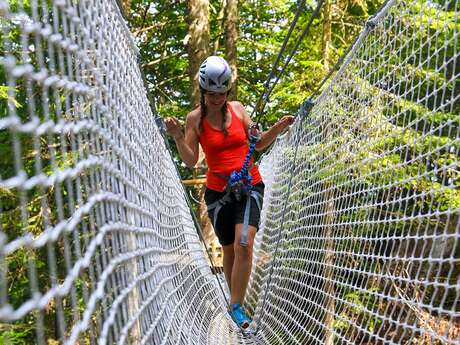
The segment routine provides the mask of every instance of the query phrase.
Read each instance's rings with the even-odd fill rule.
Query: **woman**
[[[243,330],[249,326],[250,320],[245,313],[242,306],[251,271],[253,243],[259,225],[261,200],[257,196],[263,195],[264,185],[257,167],[251,161],[248,168],[250,177],[246,181],[246,186],[239,181],[237,191],[229,188],[229,177],[233,171],[240,171],[249,150],[248,137],[252,122],[243,105],[239,102],[226,100],[231,80],[231,71],[229,65],[222,57],[210,56],[201,65],[199,71],[199,82],[201,94],[201,104],[186,116],[185,133],[177,118],[169,118],[165,120],[167,131],[174,138],[179,154],[186,165],[191,168],[197,163],[199,151],[199,144],[202,146],[208,166],[205,200],[208,207],[208,214],[214,226],[214,230],[223,248],[224,255],[223,259],[224,273],[230,292],[231,317]],[[254,149],[261,150],[269,146],[282,131],[294,121],[293,116],[285,116],[267,131],[262,133]]]

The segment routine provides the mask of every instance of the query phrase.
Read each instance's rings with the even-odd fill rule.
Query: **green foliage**
[[[15,12],[22,8],[23,9],[30,13],[31,7],[30,0],[8,0],[8,4],[12,12]]]
[[[186,51],[187,33],[187,8],[185,2],[149,3],[134,0],[131,5],[132,12],[129,16],[129,24],[135,36],[140,48],[144,70],[160,115],[183,117],[190,111],[190,81],[187,74],[188,58]],[[264,83],[276,58],[295,12],[297,2],[285,0],[271,1],[248,1],[240,1],[239,9],[240,25],[240,35],[238,46],[239,99],[251,109],[262,94]],[[265,126],[272,124],[283,114],[295,113],[301,101],[313,91],[327,72],[321,65],[321,50],[322,20],[316,18],[309,34],[304,40],[272,95],[272,102],[267,105],[266,117],[262,120]],[[334,4],[343,16],[333,20],[333,57],[336,61],[360,31],[366,18],[375,11],[382,1],[339,1]],[[226,55],[223,50],[225,38],[220,25],[221,1],[210,0],[211,48],[218,48],[212,53]],[[290,51],[310,17],[317,4],[313,1],[308,1],[308,8],[301,17],[289,43],[286,52]]]
[[[16,98],[12,98],[8,96],[8,93],[9,87],[7,86],[0,85],[0,116],[6,116],[7,114],[6,112],[7,108],[6,101],[11,101],[16,108],[22,108],[22,105],[18,102]]]
[[[348,303],[343,304],[342,312],[340,314],[340,318],[334,319],[333,328],[341,333],[346,333],[351,324],[358,325],[372,334],[374,330],[382,324],[382,320],[379,318],[369,313],[369,311],[377,311],[379,304],[378,297],[376,296],[379,289],[377,288],[368,288],[366,292],[360,291],[352,291],[344,292],[344,301]]]
[[[0,345],[30,345],[33,338],[32,337],[34,334],[33,325],[25,326],[21,325],[0,324]]]

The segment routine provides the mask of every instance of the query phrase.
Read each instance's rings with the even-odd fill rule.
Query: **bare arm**
[[[294,116],[284,116],[275,124],[267,130],[262,133],[260,139],[256,145],[255,149],[258,151],[262,151],[263,150],[270,145],[283,130],[294,122]],[[252,125],[252,122],[249,115],[241,103],[237,102],[236,106],[243,118],[243,122],[246,130]]]
[[[195,116],[191,113],[187,115],[185,127],[185,134],[180,123],[177,119],[172,117],[165,119],[165,122],[168,134],[172,136],[175,141],[179,154],[181,158],[188,168],[192,168],[197,163],[199,151],[199,141],[198,136],[196,132],[194,124],[195,120]]]
[[[261,151],[270,145],[283,130],[294,122],[294,116],[285,116],[267,130],[263,132],[259,141],[256,145],[256,150]]]

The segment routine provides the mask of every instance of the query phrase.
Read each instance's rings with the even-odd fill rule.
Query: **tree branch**
[[[140,27],[141,29],[137,31],[134,33],[135,37],[137,37],[139,33],[143,31],[143,28],[145,24],[146,18],[146,16],[151,5],[151,2],[149,2],[144,11],[142,17],[142,21]]]
[[[184,51],[180,51],[180,52],[169,55],[163,56],[155,60],[151,61],[148,62],[142,65],[142,68],[150,67],[168,59],[176,57],[178,57],[179,58],[184,56],[188,53]]]
[[[188,73],[182,73],[184,74],[174,76],[170,78],[169,78],[157,83],[156,84],[151,81],[148,81],[149,83],[153,85],[155,89],[156,89],[161,86],[171,81],[177,80],[181,80],[185,78],[186,77],[188,77]]]

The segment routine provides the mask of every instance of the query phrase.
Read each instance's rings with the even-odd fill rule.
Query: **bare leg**
[[[223,266],[225,278],[227,282],[229,289],[230,293],[231,291],[231,282],[232,270],[235,256],[234,255],[234,244],[230,244],[230,245],[221,246],[223,247]]]
[[[235,229],[235,241],[233,245],[234,249],[234,262],[231,277],[231,298],[230,303],[233,304],[238,303],[242,304],[244,300],[245,295],[251,272],[252,264],[253,243],[256,232],[256,228],[252,226],[248,226],[248,242],[247,246],[241,246],[240,243],[242,232],[242,224],[236,224]]]

